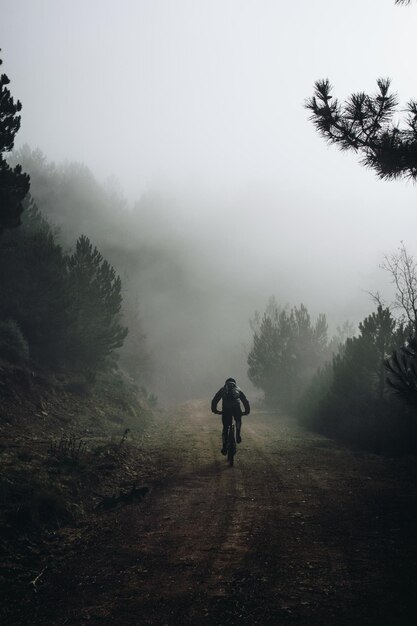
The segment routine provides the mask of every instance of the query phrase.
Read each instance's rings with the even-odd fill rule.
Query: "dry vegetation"
[[[104,511],[108,508],[139,502],[148,491],[144,483],[149,477],[150,458],[143,451],[144,428],[150,422],[151,414],[145,397],[127,380],[120,375],[102,376],[92,388],[81,379],[66,375],[58,379],[46,375],[38,376],[29,370],[4,364],[0,366],[0,474],[0,539],[1,561],[0,577],[2,590],[9,602],[2,604],[6,613],[3,617],[6,624],[18,605],[30,604],[42,581],[42,577],[51,560],[65,557],[81,536],[93,531]]]

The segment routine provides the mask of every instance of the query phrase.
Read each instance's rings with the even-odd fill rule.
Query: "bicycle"
[[[228,426],[226,438],[226,450],[227,454],[226,455],[228,463],[232,467],[234,464],[234,457],[237,450],[236,446],[235,429],[235,424],[232,418],[232,423]]]
[[[225,436],[226,457],[228,462],[231,467],[234,465],[234,457],[237,451],[235,432],[235,424],[232,416],[231,422],[227,427],[226,438]],[[216,414],[222,415],[222,411],[216,411]]]

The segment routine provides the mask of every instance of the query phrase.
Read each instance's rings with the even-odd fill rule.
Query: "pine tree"
[[[27,198],[21,228],[5,231],[1,240],[0,253],[0,320],[15,320],[29,345],[30,354],[34,361],[47,367],[56,365],[61,360],[70,322],[70,305],[71,301],[69,296],[67,259],[60,245],[56,242],[53,230],[32,201]]]
[[[348,338],[339,353],[333,357],[332,362],[317,372],[311,384],[306,390],[297,409],[298,415],[303,423],[331,436],[336,436],[379,452],[385,449],[391,449],[392,445],[407,449],[408,443],[402,429],[403,409],[398,403],[393,402],[392,394],[388,393],[384,361],[393,350],[397,349],[403,344],[409,328],[395,320],[388,308],[378,306],[377,311],[366,317],[359,326],[360,334],[356,337]]]
[[[315,95],[306,101],[306,108],[312,112],[311,119],[319,133],[331,144],[335,144],[342,150],[352,150],[360,154],[362,164],[375,170],[378,176],[383,179],[392,179],[403,177],[417,180],[417,100],[410,100],[406,107],[406,114],[401,123],[394,122],[394,116],[397,111],[398,99],[395,93],[390,92],[390,80],[379,78],[377,82],[378,91],[371,95],[362,92],[353,94],[342,104],[331,95],[332,88],[328,79],[315,82]],[[410,4],[410,0],[396,0],[396,4]]]
[[[81,236],[76,243],[76,250],[69,258],[68,262],[70,287],[72,298],[71,308],[75,322],[70,332],[71,341],[68,346],[68,358],[75,364],[81,365],[88,369],[94,370],[106,367],[110,362],[109,358],[116,348],[121,347],[128,331],[121,324],[121,307],[122,303],[121,286],[121,280],[113,268],[102,256],[86,236]]]
[[[248,358],[248,363],[249,367],[248,374],[249,378],[257,388],[263,389],[268,399],[275,396],[274,391],[276,384],[276,375],[279,364],[279,338],[277,325],[273,323],[273,319],[265,313],[258,331],[254,331],[253,346]]]
[[[369,373],[375,382],[373,386],[379,399],[383,397],[385,390],[386,377],[385,366],[385,361],[390,353],[397,347],[401,345],[407,335],[408,328],[394,319],[389,308],[385,308],[379,305],[376,311],[366,318],[359,325],[359,329],[361,334],[359,339],[363,341],[368,345],[366,361]]]
[[[401,397],[415,407],[417,406],[417,332],[415,329],[405,344],[393,352],[390,358],[386,359],[385,366],[388,372],[387,381],[388,385]]]
[[[395,349],[391,356],[385,360],[385,367],[388,373],[387,381],[391,388],[401,397],[413,405],[417,405],[417,263],[413,255],[409,254],[402,242],[397,252],[386,257],[382,266],[390,275],[396,290],[393,306],[400,310],[402,319],[407,320],[406,329],[409,335],[404,338],[403,344]]]
[[[23,210],[22,202],[29,190],[30,184],[30,177],[22,171],[21,165],[16,165],[13,170],[6,161],[3,154],[11,151],[14,146],[15,136],[20,127],[21,119],[18,114],[22,107],[20,101],[15,102],[7,86],[11,82],[5,73],[0,78],[0,233],[7,228],[14,228],[21,224],[20,216]]]
[[[324,315],[320,315],[314,325],[307,309],[302,303],[299,308],[295,307],[290,310],[282,309],[275,305],[269,307],[264,315],[260,324],[254,326],[253,346],[248,356],[248,375],[250,379],[256,386],[264,391],[266,400],[271,404],[278,405],[287,410],[292,410],[297,399],[319,365],[324,363],[327,347],[327,323]]]

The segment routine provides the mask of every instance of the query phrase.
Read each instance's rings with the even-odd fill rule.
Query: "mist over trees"
[[[46,369],[55,368],[79,369],[93,378],[96,372],[114,366],[115,350],[121,347],[128,332],[121,319],[122,293],[121,279],[110,264],[84,234],[78,237],[73,254],[65,252],[57,234],[29,194],[30,180],[28,174],[23,174],[20,162],[12,168],[1,153],[0,163],[0,357],[17,364],[35,364]],[[15,103],[8,88],[9,78],[3,74],[0,79],[0,152],[9,152],[13,149],[15,136],[20,127],[21,102]],[[49,191],[56,191],[52,184]]]
[[[364,318],[356,331],[347,321],[329,341],[326,317],[322,313],[313,321],[306,306],[292,307],[280,307],[272,297],[263,315],[256,313],[251,322],[253,342],[248,358],[248,375],[254,386],[263,391],[265,405],[269,408],[296,415],[302,424],[326,435],[383,454],[397,454],[417,451],[417,421],[414,416],[417,403],[417,345],[415,337],[415,320],[412,313],[413,291],[410,287],[417,277],[414,258],[401,246],[398,252],[386,257],[383,267],[392,273],[394,284],[397,277],[399,287],[390,306],[378,303],[376,310]]]
[[[71,249],[82,234],[88,237],[122,279],[122,324],[130,329],[122,347],[116,351],[120,356],[119,365],[139,381],[155,391],[159,397],[169,401],[182,400],[207,394],[207,388],[219,388],[219,367],[221,380],[233,375],[247,388],[246,366],[247,350],[244,344],[250,337],[247,319],[257,300],[248,305],[248,312],[239,313],[239,290],[247,289],[245,275],[239,275],[224,255],[221,246],[217,251],[210,240],[218,229],[218,218],[214,217],[205,228],[203,224],[196,230],[187,222],[186,213],[171,196],[155,192],[146,194],[130,208],[117,185],[111,182],[104,184],[98,182],[86,166],[74,163],[51,164],[40,151],[25,146],[11,155],[13,162],[21,162],[31,176],[33,196],[50,223],[56,227],[58,240],[64,249]]]
[[[339,354],[318,371],[298,407],[300,418],[304,423],[327,434],[358,443],[376,451],[400,452],[417,450],[417,426],[414,414],[417,396],[417,268],[414,259],[402,243],[397,253],[386,256],[382,268],[388,272],[395,287],[395,300],[385,307],[378,293],[374,297],[378,304],[377,311],[363,320],[359,327],[359,336],[347,340]],[[388,180],[402,178],[417,180],[417,101],[411,99],[406,106],[404,118],[398,120],[398,97],[390,91],[391,83],[390,79],[377,79],[377,93],[370,95],[363,92],[352,94],[343,104],[331,94],[332,88],[328,79],[315,82],[315,93],[306,103],[306,108],[312,112],[311,119],[320,135],[329,143],[337,145],[341,150],[352,150],[361,155],[361,163],[375,171],[379,178]],[[395,0],[397,5],[411,5],[411,0]],[[393,311],[400,311],[397,316],[393,317]]]
[[[385,256],[382,268],[389,274],[396,289],[392,303],[384,305],[379,294],[373,297],[378,303],[377,310],[363,320],[359,325],[359,333],[356,337],[348,338],[339,351],[332,359],[319,369],[296,407],[296,411],[302,423],[327,435],[357,444],[380,453],[417,452],[417,421],[415,417],[417,402],[416,286],[417,282],[417,265],[402,243],[397,252]]]
[[[92,357],[91,368],[117,363],[140,382],[154,381],[157,394],[161,388],[173,400],[205,394],[221,373],[221,378],[232,375],[246,382],[246,360],[249,353],[249,378],[256,387],[264,391],[267,401],[292,411],[317,368],[322,367],[338,349],[338,340],[328,338],[327,321],[323,314],[313,321],[308,310],[304,305],[267,312],[254,331],[253,346],[248,348],[249,331],[243,329],[239,308],[243,299],[238,299],[235,284],[245,285],[245,277],[238,277],[239,267],[213,242],[223,228],[221,211],[189,237],[183,236],[186,218],[181,220],[176,206],[154,192],[144,194],[131,210],[116,182],[100,183],[86,165],[72,162],[52,163],[40,151],[24,146],[8,158],[8,166],[13,172],[19,166],[31,176],[31,196],[39,209],[30,208],[32,201],[28,198],[27,221],[1,251],[5,265],[6,257],[29,276],[33,276],[24,264],[33,257],[41,290],[53,318],[49,338],[42,343],[47,324],[42,321],[34,323],[26,312],[10,306],[3,314],[12,328],[18,328],[22,336],[16,342],[28,340],[30,356],[56,363],[57,355],[66,353],[68,361],[87,364]],[[316,123],[344,147],[366,148],[364,141],[373,142],[369,158],[374,158],[385,135],[397,136],[392,121],[396,98],[390,96],[388,85],[381,83],[379,94],[356,99],[344,111],[341,104],[332,109],[330,91],[323,96],[340,128],[332,129],[323,101],[315,100]],[[4,272],[3,280],[12,302],[20,291],[22,299],[36,299],[28,285],[20,284],[12,295],[13,272]],[[241,251],[256,247],[241,220],[229,239],[242,237]],[[18,239],[24,237],[28,258],[20,258],[17,252]],[[411,142],[409,135],[401,135],[402,149]],[[88,337],[94,338],[95,351],[88,351]],[[255,272],[246,282],[258,279]],[[41,306],[34,301],[33,310]],[[53,293],[60,294],[54,302]]]
[[[52,229],[33,201],[28,201],[20,227],[4,233],[0,245],[0,285],[2,296],[0,303],[0,318],[7,327],[15,329],[15,337],[20,337],[26,348],[19,350],[22,357],[30,357],[32,361],[46,368],[55,367],[77,369],[90,373],[109,368],[114,351],[121,346],[128,330],[121,325],[121,282],[115,271],[86,237],[79,237],[73,254],[65,254],[61,245],[57,243]],[[3,351],[0,346],[1,355],[10,354],[9,343],[3,334]]]
[[[327,321],[325,315],[319,315],[316,321],[312,322],[308,309],[302,303],[299,307],[287,308],[281,308],[271,299],[261,320],[255,318],[252,322],[254,330],[253,345],[248,357],[248,376],[255,386],[263,390],[267,404],[291,411],[305,386],[319,365],[324,363],[328,355]]]
[[[116,352],[122,355],[120,364],[141,384],[145,384],[146,373],[151,367],[140,316],[137,294],[126,286],[130,260],[128,236],[123,219],[126,201],[115,189],[107,190],[98,184],[88,168],[82,164],[68,163],[58,166],[49,162],[39,149],[32,151],[27,145],[11,155],[11,162],[22,162],[32,174],[33,185],[31,190],[37,204],[42,207],[44,227],[62,251],[75,248],[73,253],[65,254],[68,274],[67,279],[69,291],[73,294],[63,307],[67,314],[77,313],[67,331],[74,334],[67,348],[67,358],[74,366],[77,361],[88,367],[100,363],[108,365]],[[125,263],[120,263],[124,276],[123,285],[119,274],[108,260],[119,263],[121,255]],[[122,241],[126,249],[120,256],[116,241]],[[123,341],[127,335],[127,320],[129,324],[129,341]],[[92,242],[99,242],[100,252]],[[27,218],[31,220],[30,210]]]
[[[395,320],[390,310],[379,305],[376,311],[367,317],[360,323],[358,336],[348,339],[338,354],[318,371],[298,404],[297,413],[302,423],[329,436],[362,446],[379,453],[397,453],[407,451],[415,451],[417,443],[417,425],[414,417],[402,399],[394,396],[387,381],[386,362],[396,350],[400,349],[410,332],[410,326]]]

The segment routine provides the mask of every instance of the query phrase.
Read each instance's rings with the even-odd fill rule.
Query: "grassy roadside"
[[[119,373],[103,376],[91,387],[75,376],[50,376],[0,363],[0,621],[4,624],[26,623],[22,617],[42,590],[42,580],[52,563],[65,558],[87,534],[101,531],[104,513],[107,509],[138,503],[146,494],[151,464],[150,453],[145,451],[146,429],[152,424],[153,416],[145,395]]]

